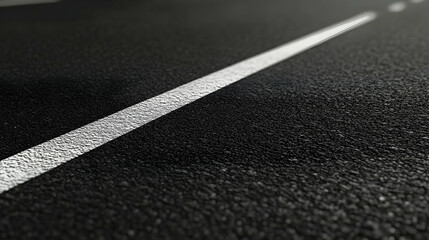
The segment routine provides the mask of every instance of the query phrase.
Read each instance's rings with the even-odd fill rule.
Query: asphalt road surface
[[[0,0],[0,201],[0,239],[349,239],[429,239],[429,1],[407,0],[311,0],[199,0],[55,1],[37,4],[37,0]],[[276,47],[285,45],[286,53],[293,50],[311,34],[351,19],[368,13],[371,19],[288,57]],[[157,117],[137,123],[127,121],[134,116],[111,120],[134,106],[144,106],[141,112],[155,112]],[[271,50],[280,60],[269,63],[260,60]],[[180,92],[156,106],[150,102],[169,93]],[[231,79],[230,83],[208,90],[207,78],[217,83]],[[250,58],[252,71],[245,75],[246,68],[236,65]],[[197,81],[199,88],[188,88]],[[98,124],[95,130],[89,127]]]

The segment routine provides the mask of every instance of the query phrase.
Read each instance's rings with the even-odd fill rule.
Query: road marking
[[[55,3],[61,1],[59,0],[0,0],[0,7],[6,7],[23,5],[40,4],[51,3]]]
[[[406,3],[402,2],[397,2],[392,4],[388,7],[388,8],[390,12],[400,12],[406,9],[407,6]]]
[[[169,113],[227,86],[273,65],[290,58],[371,21],[378,16],[373,12],[367,12],[308,35],[265,52],[188,83],[157,96],[132,106],[82,127],[24,151],[0,161],[0,193],[8,190],[16,186],[42,174],[66,162],[92,150]]]

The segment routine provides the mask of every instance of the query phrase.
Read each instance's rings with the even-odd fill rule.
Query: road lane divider
[[[0,193],[8,190],[59,166],[77,157],[105,144],[138,128],[216,91],[258,72],[301,53],[374,20],[378,15],[374,12],[366,12],[359,15],[277,47],[195,80],[132,106],[48,141],[23,151],[0,161]]]

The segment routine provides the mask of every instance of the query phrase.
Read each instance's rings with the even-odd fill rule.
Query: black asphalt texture
[[[369,10],[378,12],[376,20],[308,51],[233,84],[165,116],[0,195],[0,239],[429,239],[429,2],[411,4],[401,13],[389,13],[386,8],[394,1],[351,0],[289,1],[190,0],[66,1],[53,4],[0,8],[0,160],[115,112],[284,43]]]

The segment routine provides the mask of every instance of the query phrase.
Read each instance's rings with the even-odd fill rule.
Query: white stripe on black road
[[[51,3],[55,3],[61,1],[59,0],[0,0],[0,7],[6,7],[24,5],[40,4]]]
[[[357,16],[280,46],[193,81],[157,96],[130,107],[65,134],[0,161],[0,193],[8,190],[16,186],[42,174],[68,161],[94,149],[173,111],[231,84],[271,66],[294,56],[344,33],[367,23],[375,19],[377,15],[373,12],[367,12]]]

